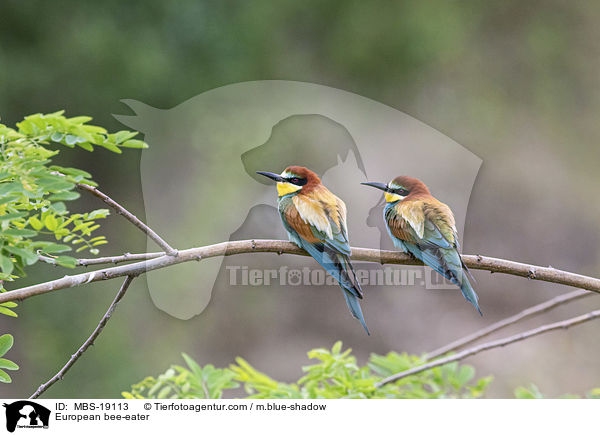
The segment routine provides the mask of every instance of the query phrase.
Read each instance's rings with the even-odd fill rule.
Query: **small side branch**
[[[121,255],[83,259],[78,259],[76,266],[87,266],[107,264],[117,264],[125,262],[140,261],[148,260],[164,256],[165,252],[153,252],[151,253],[135,253],[137,254],[126,253]],[[38,255],[39,260],[48,264],[56,265],[56,260],[51,257],[40,255]]]
[[[433,368],[464,359],[468,357],[484,351],[508,345],[514,343],[545,333],[560,329],[564,329],[584,323],[600,317],[600,310],[596,310],[583,315],[566,320],[546,325],[533,329],[505,338],[485,343],[469,348],[450,356],[436,360],[426,364],[395,374],[384,379],[375,386],[378,387],[394,382],[407,377]]]
[[[173,248],[155,232],[138,218],[111,198],[96,188],[87,184],[80,183],[76,184],[78,188],[86,191],[99,198],[109,206],[117,211],[117,213],[123,216],[143,232],[163,249],[167,255],[173,256],[177,256],[177,251]]]
[[[520,321],[549,311],[560,305],[586,297],[594,294],[583,290],[577,290],[575,291],[561,295],[544,302],[528,308],[514,315],[494,323],[488,326],[426,354],[425,359],[430,360],[456,350],[464,346]]]
[[[83,344],[71,357],[65,365],[60,369],[58,373],[41,386],[31,395],[30,399],[34,399],[38,397],[51,387],[55,383],[60,380],[62,380],[67,371],[73,366],[86,350],[91,346],[102,331],[110,319],[116,307],[127,291],[134,277],[132,276],[127,276],[116,296],[103,317],[93,332]]]

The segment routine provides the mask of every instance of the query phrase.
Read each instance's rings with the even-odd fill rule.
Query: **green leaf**
[[[73,135],[70,135],[70,134],[65,137],[65,143],[68,145],[74,145],[77,143],[78,137]]]
[[[538,387],[534,384],[530,384],[529,388],[523,387],[519,387],[515,389],[514,394],[517,399],[542,399],[543,397],[542,393],[539,391]]]
[[[10,213],[2,215],[0,215],[0,221],[12,220],[17,219],[28,215],[27,214],[26,212],[16,212],[14,213]]]
[[[55,231],[58,227],[59,224],[55,216],[50,214],[44,219],[44,223],[46,227],[47,228],[51,231]]]
[[[457,375],[457,379],[461,386],[467,383],[472,379],[474,378],[475,374],[475,370],[472,366],[464,365],[465,366],[461,366],[459,370]]]
[[[3,205],[8,203],[13,202],[16,200],[16,197],[12,196],[7,196],[3,198],[0,198],[0,205]]]
[[[89,173],[85,171],[79,169],[73,168],[66,168],[58,166],[52,166],[48,169],[55,171],[57,171],[66,175],[70,175],[75,177],[90,178],[93,176]]]
[[[2,358],[0,358],[0,369],[14,370],[18,370],[19,368],[19,366],[15,363],[9,360]]]
[[[3,314],[12,317],[18,317],[17,313],[16,313],[12,310],[9,309],[4,306],[0,305],[0,314]]]
[[[7,236],[24,237],[33,237],[37,235],[38,233],[37,231],[26,229],[21,229],[11,228],[6,230],[1,233]]]
[[[62,191],[66,191],[70,190],[74,188],[74,184],[62,178],[57,178],[53,177],[53,178],[48,177],[39,180],[38,182],[42,188],[49,192],[55,192],[57,193]]]
[[[23,186],[20,181],[17,181],[9,183],[4,183],[0,184],[0,197],[17,192],[21,192],[23,190]]]
[[[202,373],[202,368],[190,357],[186,353],[182,353],[182,356],[184,360],[193,373],[198,377],[201,377]]]
[[[101,127],[92,125],[82,125],[81,128],[85,130],[87,132],[93,134],[100,134],[102,135],[107,133],[107,130]],[[97,141],[93,142],[96,143],[96,142]]]
[[[13,262],[10,257],[2,255],[0,257],[0,267],[3,273],[10,275],[12,272],[14,268],[14,266]]]
[[[128,148],[143,149],[144,149],[148,148],[148,144],[143,141],[135,139],[130,139],[120,144],[120,146]]]
[[[66,252],[71,251],[71,247],[67,245],[52,243],[48,245],[43,247],[42,250],[43,252],[51,254]]]
[[[110,213],[111,212],[107,209],[98,209],[93,211],[88,214],[88,219],[92,220],[94,219],[107,217]]]
[[[68,118],[69,121],[74,124],[83,124],[88,122],[92,120],[94,118],[87,116],[78,116],[76,117]]]
[[[169,393],[170,393],[172,389],[170,386],[165,386],[167,387],[162,388],[158,395],[157,396],[158,399],[162,399],[166,398]]]
[[[80,142],[76,144],[78,145],[78,146],[90,152],[94,150],[93,146],[88,142]]]
[[[50,137],[50,139],[54,142],[61,142],[63,139],[65,135],[61,133],[57,132],[54,132]]]
[[[37,254],[31,251],[12,246],[5,246],[4,249],[21,258],[23,262],[27,265],[31,265],[35,264],[38,260]]]
[[[118,154],[121,154],[122,152],[116,145],[109,142],[104,142],[100,144],[102,146],[109,150]]]
[[[52,203],[52,204],[50,207],[51,210],[60,215],[60,214],[64,214],[67,210],[65,204],[62,202],[54,202],[56,203]]]
[[[29,222],[33,229],[38,231],[42,229],[44,225],[43,224],[37,217],[30,217],[29,220]]]
[[[60,256],[55,259],[55,263],[58,265],[69,268],[74,268],[78,265],[78,260],[75,258],[67,256]]]
[[[332,354],[339,354],[339,351],[340,353],[342,347],[342,343],[341,341],[337,341],[332,348]]]
[[[12,381],[12,380],[8,374],[4,371],[0,369],[0,382],[5,383],[11,383]]]
[[[123,144],[122,146],[127,146],[122,143],[129,140],[136,136],[139,132],[123,130],[117,132],[112,135],[116,143]]]
[[[66,201],[78,199],[81,195],[77,192],[71,191],[63,191],[65,192],[60,192],[49,196],[48,199],[52,201]]]
[[[8,334],[3,334],[5,335],[0,336],[0,357],[5,355],[8,351],[13,346],[14,340],[12,335]]]

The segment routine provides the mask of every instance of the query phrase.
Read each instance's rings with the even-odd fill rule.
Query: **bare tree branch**
[[[0,294],[0,303],[16,300],[22,300],[30,297],[97,281],[111,279],[123,276],[127,277],[115,299],[93,333],[60,371],[46,383],[41,385],[31,398],[36,398],[62,377],[93,342],[100,333],[110,318],[114,309],[125,293],[133,277],[146,272],[185,262],[220,256],[227,256],[248,253],[268,252],[280,254],[308,255],[305,251],[290,242],[278,240],[247,240],[227,242],[179,251],[175,251],[175,255],[165,255],[161,253],[127,254],[121,256],[84,260],[80,260],[80,265],[104,264],[130,261],[134,259],[145,259],[135,263],[107,268],[62,278]],[[462,255],[463,262],[470,268],[485,270],[567,285],[600,293],[600,279],[572,273],[548,267],[543,267],[477,255]],[[391,376],[383,380],[378,387],[425,370],[459,360],[483,351],[526,339],[530,337],[561,328],[567,328],[600,317],[600,309],[590,313],[561,322],[547,325],[506,338],[486,343],[470,348],[458,353]],[[525,318],[548,310],[567,301],[583,297],[589,293],[579,291],[558,297],[539,305],[535,306],[431,353],[429,358],[448,352]],[[392,264],[417,265],[423,264],[409,255],[395,251],[384,251],[362,248],[352,248],[352,260]],[[116,203],[94,188],[96,196],[105,197],[119,207]],[[53,262],[51,257],[41,257],[42,261]],[[141,226],[153,231],[131,215]]]
[[[77,266],[86,266],[108,264],[118,264],[124,262],[147,260],[157,258],[165,255],[165,252],[153,252],[151,253],[137,253],[135,254],[127,253],[117,256],[100,257],[84,259],[77,259]],[[39,255],[38,257],[40,261],[50,264],[56,265],[56,261],[54,258],[47,256]]]
[[[134,215],[107,195],[94,187],[83,183],[77,183],[78,188],[86,191],[99,198],[109,206],[116,210],[117,213],[123,216],[143,232],[163,249],[167,255],[173,256],[177,256],[177,251],[173,248],[155,232]]]
[[[117,305],[125,294],[134,278],[133,276],[127,276],[116,296],[106,312],[93,332],[77,351],[72,356],[56,375],[43,384],[31,395],[30,399],[34,399],[38,397],[51,387],[53,384],[62,379],[67,372],[77,361],[82,355],[94,342],[103,330],[107,323],[110,319]]]
[[[479,339],[489,335],[497,331],[514,324],[524,319],[529,318],[547,312],[560,305],[586,297],[595,294],[588,291],[582,290],[577,290],[572,292],[555,297],[549,300],[526,309],[517,314],[501,320],[490,325],[464,337],[450,343],[426,354],[424,359],[428,360],[436,358],[445,354],[456,350]]]
[[[247,240],[226,242],[179,251],[177,256],[163,256],[149,260],[74,275],[6,292],[0,294],[0,303],[17,300],[23,300],[30,297],[101,280],[106,280],[129,275],[135,275],[185,262],[220,256],[227,256],[248,253],[266,252],[279,254],[308,255],[305,251],[290,242],[278,240]],[[600,279],[572,273],[548,267],[542,267],[484,256],[462,255],[463,261],[468,267],[519,276],[576,287],[600,293]],[[357,261],[374,262],[384,264],[418,265],[422,263],[406,254],[395,251],[382,251],[364,248],[352,248],[352,260]]]
[[[384,379],[375,386],[379,388],[382,386],[421,372],[453,362],[462,360],[468,357],[484,351],[508,345],[514,343],[548,332],[560,329],[564,329],[581,324],[600,317],[600,310],[596,310],[583,315],[562,321],[546,325],[533,329],[505,338],[485,343],[469,348],[450,356],[436,360],[426,364],[395,374]]]

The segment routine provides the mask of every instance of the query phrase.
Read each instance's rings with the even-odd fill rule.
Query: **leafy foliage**
[[[531,384],[527,387],[519,387],[514,390],[515,398],[520,399],[540,399],[549,398],[543,395],[535,384]],[[595,399],[600,399],[600,388],[594,388],[585,394],[584,398]],[[573,394],[565,394],[558,397],[560,399],[578,399],[583,398],[579,395]]]
[[[221,398],[224,389],[239,388],[239,384],[233,381],[235,374],[231,369],[216,369],[213,365],[200,366],[184,352],[182,355],[188,368],[176,365],[171,366],[165,373],[158,376],[158,378],[148,377],[132,387],[132,391],[122,393],[125,398],[180,398],[184,399],[203,398],[209,398],[214,399]]]
[[[60,144],[70,148],[79,147],[92,152],[96,146],[121,154],[121,148],[146,148],[146,143],[132,138],[138,133],[126,131],[110,134],[102,127],[87,124],[92,118],[84,116],[66,118],[61,111],[56,113],[31,115],[18,123],[16,130],[0,123],[0,280],[9,281],[25,275],[25,268],[34,264],[39,260],[39,255],[52,256],[56,264],[66,267],[74,267],[77,261],[72,257],[60,254],[74,250],[78,252],[88,249],[92,254],[98,254],[98,246],[108,243],[104,236],[92,235],[101,226],[95,222],[109,215],[108,209],[94,210],[88,213],[70,213],[65,202],[76,200],[80,195],[74,190],[77,183],[95,185],[90,174],[82,170],[51,165],[52,158],[60,151],[47,148],[53,144]],[[15,315],[5,303],[0,309],[2,314]]]
[[[471,366],[452,363],[417,374],[379,388],[375,385],[386,377],[425,363],[420,357],[403,353],[391,352],[384,356],[372,353],[366,366],[359,367],[350,349],[342,350],[342,343],[338,340],[330,350],[319,348],[308,352],[309,358],[316,360],[315,364],[302,367],[305,375],[294,383],[280,382],[257,370],[241,357],[236,358],[236,363],[225,369],[219,369],[209,364],[202,367],[186,354],[182,355],[188,367],[174,365],[156,378],[148,377],[133,386],[131,391],[122,393],[123,397],[130,399],[168,399],[221,398],[224,390],[243,388],[245,393],[244,398],[259,399],[316,399],[361,398],[482,398],[492,380],[492,376],[475,379],[475,370]],[[534,383],[514,390],[515,397],[519,399],[541,399],[546,398]],[[583,397],[593,399],[600,399],[600,388],[594,388]],[[563,399],[582,397],[572,394],[558,396]]]
[[[0,382],[7,383],[13,382],[12,380],[5,370],[17,370],[19,369],[18,365],[11,361],[2,357],[12,348],[14,340],[12,335],[8,334],[3,334],[5,335],[0,336]]]
[[[27,117],[13,128],[0,124],[0,292],[5,292],[4,283],[25,275],[25,268],[34,264],[43,256],[48,257],[55,264],[66,267],[75,267],[77,259],[63,254],[74,249],[77,253],[87,249],[92,254],[99,254],[98,247],[107,243],[106,237],[93,234],[100,226],[96,221],[108,217],[108,209],[99,209],[84,213],[71,213],[65,204],[81,196],[74,190],[78,182],[95,186],[89,173],[78,169],[52,165],[52,159],[61,151],[49,149],[51,145],[63,145],[70,148],[79,147],[92,152],[96,146],[121,154],[121,148],[147,148],[146,143],[132,138],[138,133],[125,131],[109,134],[104,128],[87,124],[92,118],[85,116],[66,118],[61,111],[49,114],[35,114]],[[10,360],[0,358],[0,382],[11,382],[11,378],[4,370],[17,370],[18,366]],[[4,355],[13,345],[13,336],[6,334],[0,337],[0,357]],[[16,317],[14,301],[0,304],[0,314]]]
[[[318,362],[302,368],[306,374],[295,383],[279,382],[252,367],[248,362],[239,357],[228,369],[215,369],[212,365],[200,366],[184,353],[187,368],[175,365],[157,378],[148,377],[133,386],[131,391],[122,393],[125,398],[220,398],[225,389],[233,389],[243,386],[247,398],[414,398],[474,398],[482,396],[493,377],[481,378],[475,381],[475,369],[466,365],[450,364],[427,371],[379,388],[375,385],[388,375],[422,364],[422,360],[416,356],[391,352],[384,356],[372,354],[367,365],[359,367],[350,349],[342,350],[342,343],[337,341],[331,350],[319,348],[308,351],[308,356]]]

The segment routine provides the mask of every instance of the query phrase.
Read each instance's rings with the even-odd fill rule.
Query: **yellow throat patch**
[[[280,197],[297,191],[301,189],[303,187],[291,183],[285,182],[277,182],[277,188],[278,194]]]
[[[387,203],[399,201],[404,199],[405,197],[394,193],[384,192],[385,199]]]

